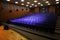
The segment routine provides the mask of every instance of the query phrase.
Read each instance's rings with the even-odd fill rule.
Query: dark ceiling
[[[24,0],[24,2],[21,2],[21,0],[10,0],[9,2],[11,3],[15,3],[17,1],[19,3],[16,5],[21,5],[21,3],[24,3],[23,7],[24,6],[26,6],[28,1],[29,2],[31,3],[27,6],[31,6],[31,4],[34,4],[33,6],[34,7],[34,5],[40,6],[41,6],[42,3],[43,5],[43,6],[47,6],[49,4],[44,2],[49,1],[50,5],[56,5],[56,0],[38,0],[36,1],[38,2],[34,3],[34,0]],[[1,0],[6,2],[8,1],[5,0]],[[41,4],[38,5],[39,1]],[[59,1],[60,3],[60,0]]]

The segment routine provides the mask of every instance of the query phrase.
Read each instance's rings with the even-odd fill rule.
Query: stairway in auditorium
[[[56,27],[55,32],[60,34],[60,16],[58,16]]]

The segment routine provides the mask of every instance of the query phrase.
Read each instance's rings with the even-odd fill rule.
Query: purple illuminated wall
[[[45,22],[46,20],[47,14],[30,14],[32,15],[28,15],[21,18],[10,20],[12,22],[19,23],[32,25],[41,24]]]

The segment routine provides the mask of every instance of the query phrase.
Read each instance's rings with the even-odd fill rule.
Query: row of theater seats
[[[43,25],[44,26],[32,26],[28,25],[24,25],[19,27],[23,27],[33,30],[40,32],[43,32],[54,33],[54,29],[53,28],[49,28]]]
[[[0,24],[1,27],[3,25],[4,26],[4,30],[8,30],[10,28],[8,26],[1,23]]]
[[[39,32],[43,32],[52,33],[56,32],[54,30],[54,28],[48,28],[50,27],[54,27],[53,26],[49,26],[49,27],[46,25],[36,26],[25,25],[21,27],[23,27],[30,28],[28,29],[34,30]]]

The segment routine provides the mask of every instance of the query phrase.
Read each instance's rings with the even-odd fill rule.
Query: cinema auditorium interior
[[[60,40],[60,0],[0,0],[0,40]]]

